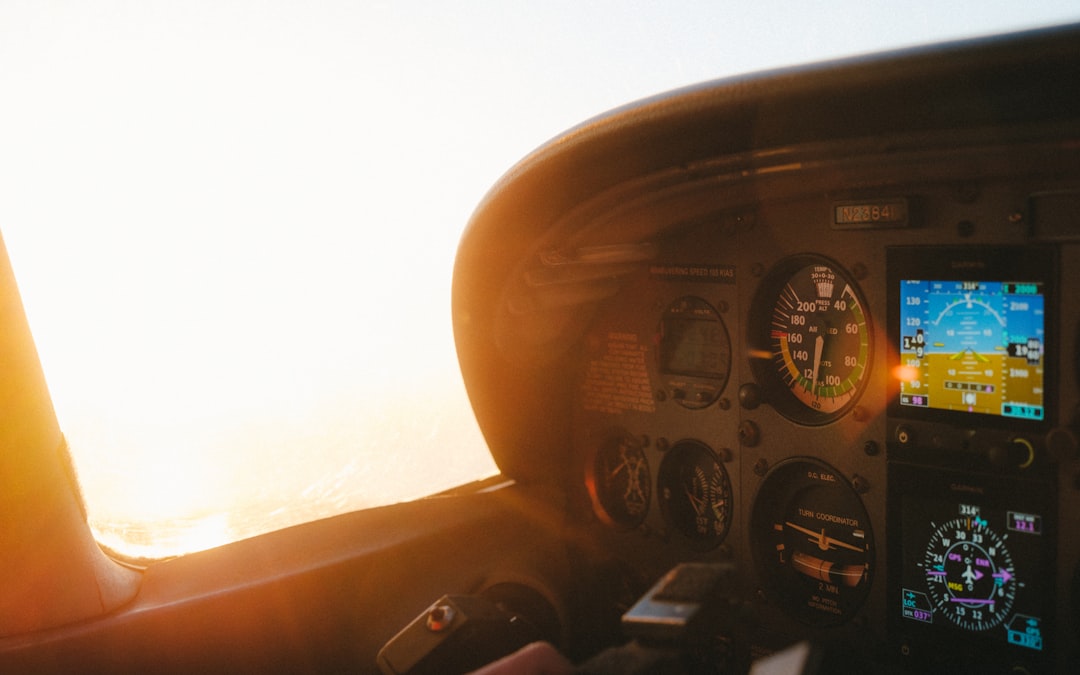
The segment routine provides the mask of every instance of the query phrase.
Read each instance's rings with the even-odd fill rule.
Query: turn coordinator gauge
[[[874,541],[868,515],[858,495],[846,479],[828,465],[815,459],[797,458],[780,463],[766,476],[755,499],[751,522],[751,537],[753,552],[762,581],[771,600],[788,613],[811,625],[826,626],[848,621],[863,603],[870,589],[874,560]]]

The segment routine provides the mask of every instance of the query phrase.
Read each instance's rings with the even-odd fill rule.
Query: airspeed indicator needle
[[[811,386],[812,393],[818,389],[818,378],[824,343],[824,336],[820,334],[816,337],[814,347],[813,366]]]

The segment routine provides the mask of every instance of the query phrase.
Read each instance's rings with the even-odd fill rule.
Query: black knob
[[[987,456],[991,463],[997,466],[1027,469],[1035,459],[1035,450],[1030,442],[1022,438],[1017,438],[1011,440],[990,445],[987,451]]]
[[[747,383],[740,387],[738,393],[738,399],[741,406],[747,410],[753,410],[760,406],[762,399],[761,391],[757,384],[753,383]]]

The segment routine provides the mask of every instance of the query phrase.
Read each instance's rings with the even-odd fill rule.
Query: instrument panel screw
[[[855,263],[852,268],[852,274],[855,278],[855,279],[860,281],[865,280],[869,273],[867,266],[862,263]]]
[[[658,402],[663,402],[666,400],[667,396],[666,392],[662,389],[658,389],[655,394],[655,397]]]
[[[725,448],[720,448],[717,452],[718,457],[722,462],[726,463],[730,463],[733,459],[734,456],[732,450],[729,448],[723,447]]]
[[[738,436],[741,444],[747,447],[755,447],[760,441],[760,431],[757,425],[753,422],[749,420],[745,420],[738,426]]]
[[[669,449],[669,441],[665,438],[658,438],[656,441],[656,448],[659,452],[664,453]]]
[[[867,410],[862,406],[856,406],[852,412],[852,416],[853,420],[860,423],[865,422],[869,419],[869,414]]]
[[[865,443],[863,448],[866,455],[870,456],[874,456],[878,455],[880,451],[880,447],[876,441],[870,440]]]
[[[859,494],[866,494],[870,489],[869,481],[857,474],[852,477],[852,488]]]
[[[768,470],[768,462],[763,458],[759,458],[754,464],[752,468],[754,474],[760,477],[764,476]]]
[[[731,403],[729,399],[725,397],[723,397],[718,400],[718,406],[720,409],[725,411],[730,409]]]
[[[761,263],[753,263],[750,269],[751,275],[755,277],[761,277],[764,273],[764,265]]]

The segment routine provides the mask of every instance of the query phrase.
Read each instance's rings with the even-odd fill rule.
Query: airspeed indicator
[[[859,289],[853,279],[834,262],[818,256],[805,255],[788,258],[777,265],[763,282],[754,301],[751,342],[755,346],[751,356],[755,374],[767,393],[767,398],[780,413],[799,423],[815,425],[828,423],[845,413],[856,401],[867,381],[871,349],[871,322]]]

